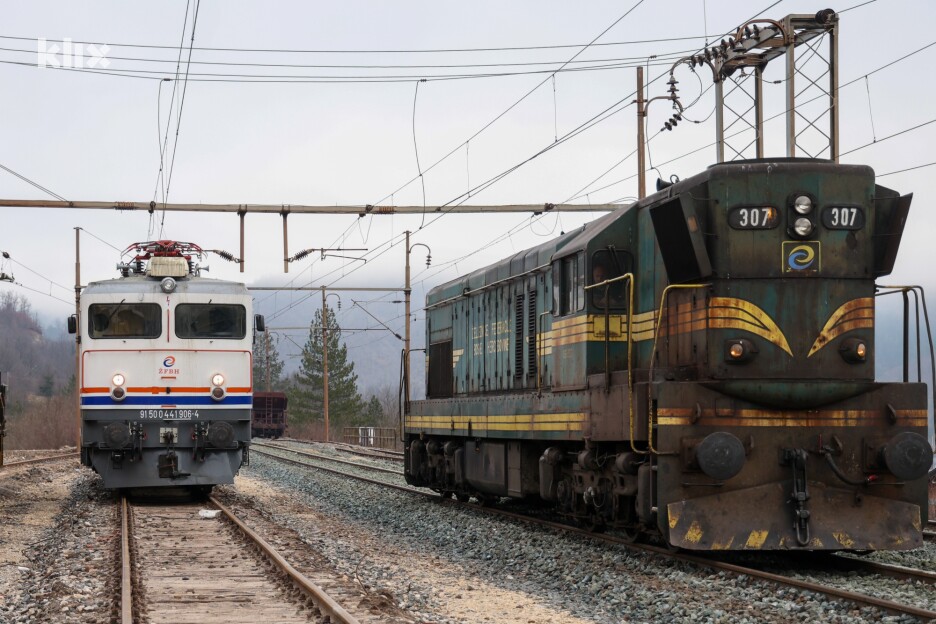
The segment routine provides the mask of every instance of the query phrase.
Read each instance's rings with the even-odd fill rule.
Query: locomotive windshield
[[[243,305],[231,304],[209,304],[179,304],[175,310],[175,320],[176,334],[179,338],[236,339],[243,339],[246,335],[246,309]]]
[[[161,320],[161,310],[159,304],[145,303],[127,303],[123,301],[119,303],[97,304],[90,305],[88,314],[89,320],[88,332],[91,339],[112,338],[158,338],[162,333]]]

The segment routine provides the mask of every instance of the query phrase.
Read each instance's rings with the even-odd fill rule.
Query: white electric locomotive
[[[248,461],[252,399],[252,347],[255,330],[263,331],[263,318],[252,314],[252,299],[244,284],[200,277],[197,262],[205,253],[195,244],[172,241],[156,241],[133,244],[127,250],[137,252],[131,263],[119,264],[120,278],[90,283],[81,293],[79,315],[69,319],[69,330],[80,332],[81,461],[101,475],[105,488],[183,487],[207,490],[215,484],[231,483],[240,466]]]

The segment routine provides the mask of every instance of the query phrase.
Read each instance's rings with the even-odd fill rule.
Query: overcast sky
[[[631,102],[636,78],[634,63],[646,62],[650,80],[666,73],[673,58],[695,51],[765,9],[762,18],[814,12],[826,6],[797,0],[744,3],[711,0],[623,2],[237,2],[164,0],[143,2],[4,2],[0,44],[0,163],[69,200],[161,201],[160,142],[168,135],[167,173],[175,147],[169,202],[321,204],[423,204],[416,159],[424,171],[454,150],[454,154],[424,174],[426,204],[433,206],[459,200],[467,190],[520,163],[615,104]],[[247,273],[212,257],[210,276],[262,284],[403,286],[403,230],[432,248],[432,267],[425,271],[423,248],[414,256],[414,275],[426,288],[538,243],[599,215],[472,215],[367,217],[293,216],[289,221],[290,251],[311,247],[367,248],[368,263],[311,257],[282,275],[281,218],[248,215]],[[840,13],[841,152],[878,142],[842,157],[842,162],[870,164],[878,175],[934,162],[935,123],[883,141],[883,138],[933,120],[935,45],[864,78],[871,72],[935,41],[936,3],[881,0]],[[26,287],[50,293],[61,301],[1,282],[0,289],[28,293],[38,311],[63,317],[71,312],[75,227],[82,226],[82,281],[116,277],[117,252],[91,235],[119,248],[160,235],[238,253],[238,221],[235,215],[146,214],[97,211],[1,209],[0,248],[19,262],[0,265]],[[626,201],[636,195],[635,108],[617,106],[616,113],[516,170],[468,201],[477,204]],[[936,166],[883,177],[878,183],[916,196],[895,271],[885,283],[922,284],[933,292]],[[651,140],[651,159],[663,177],[692,175],[715,161],[711,89],[688,111],[688,122]],[[110,44],[94,69],[125,74],[120,76],[37,67],[41,38],[61,49],[63,39]],[[50,197],[0,169],[0,197],[22,199]],[[693,102],[711,78],[682,69],[677,73],[683,103]],[[767,155],[784,156],[782,118],[767,123]],[[402,305],[372,304],[369,309],[400,332]],[[259,310],[272,318],[298,296],[283,293],[263,300]],[[784,85],[765,85],[768,116],[782,110]],[[663,101],[650,107],[649,132],[654,135],[672,111]],[[574,58],[566,68],[611,65],[610,69],[543,74]],[[304,76],[302,83],[259,82],[257,76]],[[183,87],[196,5],[197,15],[188,84]],[[649,96],[665,94],[665,77],[650,85]],[[780,62],[765,75],[769,81],[783,78]],[[543,49],[476,51],[480,48],[525,48],[570,45]],[[454,75],[513,74],[445,80]],[[173,79],[183,40],[180,80]],[[175,141],[182,89],[186,95]],[[346,295],[342,298],[376,299],[376,295]],[[103,49],[84,47],[88,58]],[[849,0],[838,12],[861,3]]]

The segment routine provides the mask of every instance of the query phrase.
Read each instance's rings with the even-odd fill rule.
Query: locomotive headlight
[[[177,284],[175,280],[171,277],[165,277],[160,283],[161,288],[166,294],[173,292],[176,288]]]
[[[123,401],[126,397],[126,392],[123,387],[118,386],[111,389],[111,396],[114,401]]]
[[[125,376],[120,373],[115,373],[112,378],[112,382],[114,386],[119,387],[123,386],[125,382]]]
[[[793,206],[796,212],[802,215],[807,215],[812,211],[813,207],[812,200],[808,196],[802,195],[795,198]]]
[[[860,338],[849,338],[842,341],[839,351],[841,355],[847,362],[855,364],[865,362],[867,358],[869,350],[866,342]]]
[[[813,223],[808,218],[800,217],[795,220],[793,228],[796,234],[801,237],[805,237],[811,234],[813,230]]]
[[[224,375],[217,373],[212,376],[211,381],[212,385],[218,387],[223,385],[225,381]]]
[[[724,358],[726,362],[734,364],[748,362],[758,353],[758,349],[754,343],[746,339],[730,339],[725,341]]]
[[[223,387],[218,386],[211,389],[211,398],[217,401],[220,401],[224,399],[226,395],[226,393]]]

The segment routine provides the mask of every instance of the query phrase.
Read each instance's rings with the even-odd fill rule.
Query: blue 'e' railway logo
[[[816,241],[783,241],[782,246],[782,272],[788,274],[812,274],[819,273],[821,265],[820,243]]]

